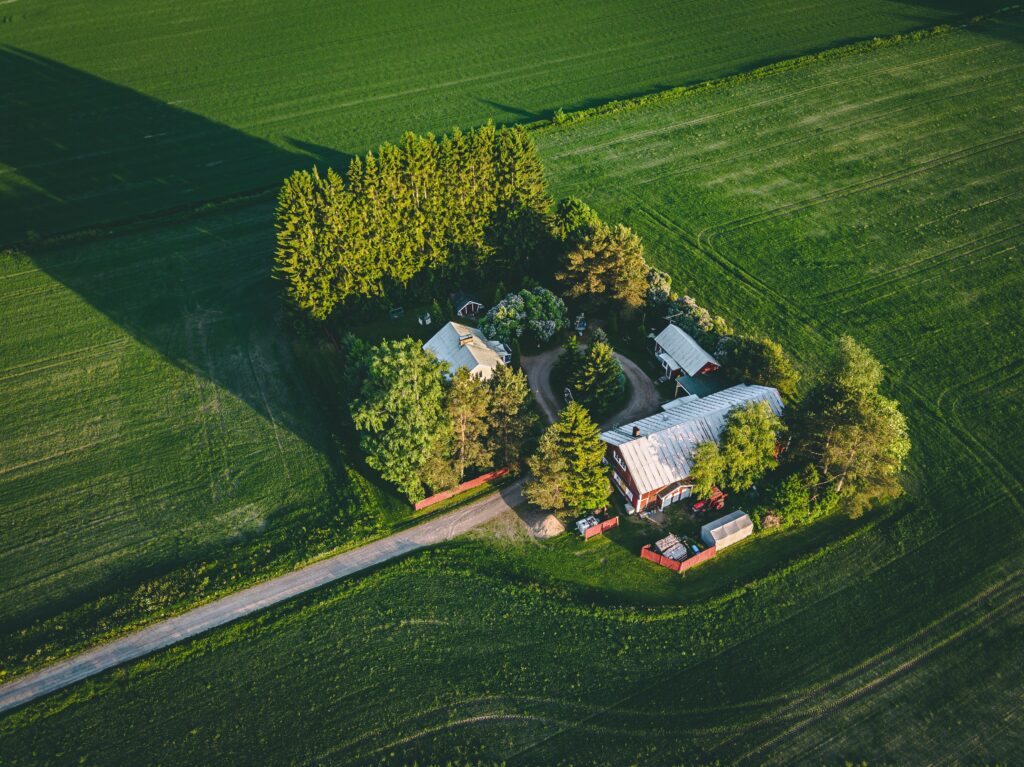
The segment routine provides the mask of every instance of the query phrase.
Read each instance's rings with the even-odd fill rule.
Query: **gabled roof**
[[[466,305],[471,303],[476,304],[482,307],[484,305],[480,301],[468,294],[460,290],[455,292],[451,296],[451,301],[456,312],[461,311]]]
[[[766,402],[776,415],[781,415],[784,406],[777,390],[771,387],[741,384],[701,398],[686,397],[684,402],[653,415],[615,428],[602,433],[601,437],[608,445],[618,446],[621,455],[640,493],[646,493],[687,478],[691,472],[693,451],[700,443],[719,440],[729,413],[732,409],[754,402]],[[640,436],[634,437],[634,428],[638,428]]]
[[[482,368],[492,372],[499,364],[504,364],[502,358],[503,347],[500,342],[488,340],[478,329],[455,322],[448,322],[430,339],[423,346],[424,350],[433,353],[439,360],[448,363],[451,374],[463,366],[472,372]],[[466,339],[466,343],[462,343],[462,339]],[[490,377],[488,372],[484,377]]]
[[[714,357],[707,353],[690,335],[674,324],[670,324],[656,336],[655,341],[663,350],[663,354],[659,355],[663,360],[667,355],[670,366],[678,369],[691,376],[695,375],[707,364],[719,365]]]

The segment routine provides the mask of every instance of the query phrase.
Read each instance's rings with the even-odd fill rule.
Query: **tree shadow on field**
[[[309,388],[293,364],[293,334],[282,331],[281,286],[272,279],[274,184],[267,187],[266,179],[283,178],[295,168],[333,164],[344,170],[350,155],[330,148],[298,143],[292,152],[128,89],[25,51],[0,46],[0,99],[6,119],[0,135],[0,193],[4,197],[0,242],[21,243],[35,265],[174,364],[207,379],[246,402],[255,411],[318,448],[331,442],[324,423],[304,394]],[[194,215],[197,205],[238,196],[240,191],[255,195],[206,215]],[[78,230],[69,244],[47,236]]]

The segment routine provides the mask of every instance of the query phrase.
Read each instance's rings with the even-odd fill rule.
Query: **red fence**
[[[584,539],[588,539],[594,536],[601,534],[607,530],[618,526],[619,522],[619,516],[614,516],[596,525],[586,529],[583,535]]]
[[[653,551],[651,545],[647,545],[642,548],[640,555],[643,558],[679,573],[684,571],[713,557],[716,553],[716,547],[713,546],[698,553],[682,561],[678,561],[667,558]]]
[[[479,486],[491,480],[505,476],[509,473],[509,468],[503,468],[482,475],[472,480],[465,482],[453,489],[439,493],[419,501],[414,504],[414,509],[418,511],[445,500],[465,491]]]

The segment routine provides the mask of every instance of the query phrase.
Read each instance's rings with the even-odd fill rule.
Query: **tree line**
[[[458,130],[439,138],[406,133],[399,145],[383,144],[377,152],[353,159],[344,175],[332,170],[295,171],[284,183],[278,197],[276,216],[277,245],[274,273],[285,282],[289,299],[315,319],[325,320],[338,305],[354,298],[379,297],[424,275],[450,280],[494,266],[501,268],[529,258],[546,232],[545,220],[551,203],[535,142],[521,126],[497,128],[490,123],[465,133]]]

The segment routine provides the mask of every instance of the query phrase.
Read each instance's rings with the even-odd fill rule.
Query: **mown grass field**
[[[0,406],[5,416],[0,438],[0,655],[4,669],[39,664],[49,653],[119,627],[402,522],[408,509],[361,475],[335,413],[336,382],[323,373],[324,344],[294,337],[282,312],[279,287],[270,280],[272,200],[265,194],[224,202],[222,198],[274,187],[288,169],[317,162],[341,165],[347,156],[409,129],[421,131],[487,120],[531,120],[552,110],[732,72],[765,60],[963,15],[970,4],[873,1],[840,10],[827,1],[748,4],[740,13],[711,2],[560,4],[543,0],[499,14],[492,3],[467,7],[319,3],[289,9],[252,3],[207,3],[187,8],[163,1],[128,10],[122,3],[16,1],[0,7],[0,103],[11,116],[0,144],[0,243],[38,233],[19,256],[0,259]],[[45,234],[91,226],[72,240],[45,238]],[[751,31],[740,38],[733,33],[740,15]]]
[[[0,7],[0,104],[11,114],[0,149],[0,192],[5,202],[0,242],[129,218],[139,214],[275,186],[292,169],[313,164],[343,166],[349,153],[361,153],[406,131],[441,131],[485,122],[530,121],[568,108],[738,72],[763,62],[828,47],[840,42],[921,27],[998,7],[999,1],[869,0],[855,4],[818,0],[756,0],[731,9],[714,0],[526,2],[422,3],[400,0],[382,5],[371,0],[268,3],[252,0],[192,4],[155,0],[140,8],[120,2],[16,0]]]
[[[768,330],[811,369],[839,333],[850,332],[876,352],[889,369],[888,390],[905,404],[915,445],[908,498],[859,522],[755,540],[680,579],[634,557],[631,525],[587,545],[567,538],[542,544],[511,539],[507,529],[426,552],[352,583],[342,584],[41,701],[0,721],[0,761],[13,764],[145,762],[158,754],[162,764],[269,761],[303,764],[428,763],[461,757],[519,765],[733,763],[1013,763],[1022,753],[1020,714],[1024,486],[1021,329],[1020,198],[1024,188],[1024,133],[1020,131],[1024,30],[1019,13],[971,29],[861,53],[544,133],[538,138],[556,190],[590,200],[606,220],[622,220],[642,231],[651,256],[704,304],[745,328]]]

